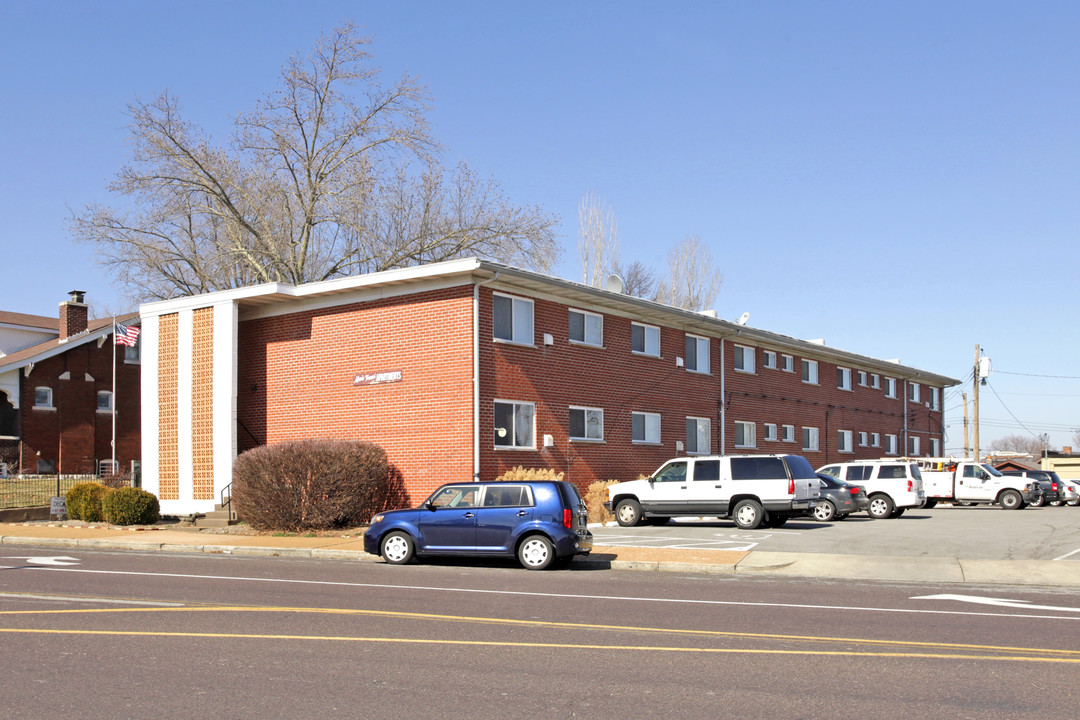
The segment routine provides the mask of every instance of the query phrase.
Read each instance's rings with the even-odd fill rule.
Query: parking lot
[[[613,523],[605,527],[593,526],[594,542],[602,546],[713,549],[741,551],[761,551],[1006,560],[1053,560],[1065,562],[1080,562],[1080,507],[1045,507],[1008,511],[995,506],[940,506],[930,510],[912,509],[897,519],[873,520],[864,513],[854,514],[842,521],[823,523],[808,519],[793,519],[780,529],[739,530],[732,521],[713,518],[678,518],[663,526],[620,527]]]

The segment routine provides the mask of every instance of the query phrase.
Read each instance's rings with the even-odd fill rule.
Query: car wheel
[[[407,563],[414,557],[415,551],[414,541],[408,533],[401,531],[393,531],[384,538],[381,545],[381,555],[388,564],[402,565]]]
[[[530,570],[542,570],[548,567],[555,559],[555,548],[549,539],[541,535],[530,535],[518,547],[517,556],[521,565]]]
[[[1073,507],[1080,505],[1080,499],[1076,499],[1078,500],[1067,501],[1066,505]]]
[[[818,504],[813,511],[814,518],[819,521],[828,522],[838,518],[836,512],[836,507],[830,500],[826,500]]]
[[[843,513],[845,514],[840,514],[836,515],[833,519],[835,521],[841,521],[847,519],[849,513]]]
[[[897,508],[888,516],[891,518],[898,518],[902,516],[907,508]]]
[[[1053,501],[1049,503],[1052,506],[1061,506],[1065,504],[1061,501]],[[1030,504],[1034,505],[1034,502]]]
[[[630,499],[624,499],[618,503],[615,509],[615,514],[618,524],[623,527],[632,527],[637,525],[641,522],[642,516],[640,505],[636,500]]]
[[[1016,490],[1004,490],[999,496],[998,501],[1002,508],[1010,510],[1021,509],[1023,506],[1023,498]]]
[[[1046,504],[1045,496],[1039,494],[1035,499],[1031,500],[1029,504],[1033,507],[1040,507]]]
[[[889,518],[895,510],[894,503],[888,495],[882,494],[877,494],[870,497],[870,503],[867,511],[870,516],[875,519],[882,519]]]
[[[734,507],[732,514],[735,523],[740,529],[749,530],[758,528],[762,523],[764,519],[764,512],[761,504],[754,500],[749,499],[745,499],[738,502]]]

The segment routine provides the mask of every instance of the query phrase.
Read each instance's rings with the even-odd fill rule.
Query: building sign
[[[390,371],[356,374],[353,382],[354,386],[364,386],[400,382],[402,379],[403,374],[401,370]]]

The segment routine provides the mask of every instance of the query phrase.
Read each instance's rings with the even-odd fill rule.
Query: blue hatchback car
[[[527,481],[523,482],[470,482],[444,485],[434,492],[419,508],[388,511],[375,515],[364,537],[364,550],[370,554],[381,555],[389,564],[404,564],[416,557],[443,555],[515,557],[526,569],[541,570],[553,565],[566,565],[577,555],[587,555],[592,549],[592,536],[587,526],[588,516],[585,504],[578,491],[571,483],[563,481]]]

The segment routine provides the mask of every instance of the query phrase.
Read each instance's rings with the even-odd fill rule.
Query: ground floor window
[[[711,450],[711,424],[708,418],[687,417],[686,422],[686,453],[710,454]]]
[[[535,448],[535,432],[534,425],[535,403],[496,400],[494,404],[494,441],[496,447],[515,448]]]
[[[632,441],[638,443],[660,443],[660,434],[661,416],[658,414],[638,412],[632,412]]]

